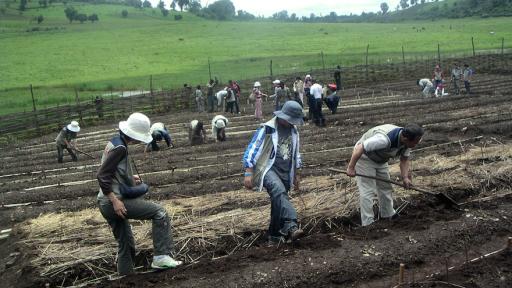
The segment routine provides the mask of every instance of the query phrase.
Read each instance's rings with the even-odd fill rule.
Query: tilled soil
[[[278,247],[268,247],[264,237],[264,227],[256,227],[252,233],[261,234],[250,248],[229,253],[236,244],[228,238],[223,239],[212,256],[170,271],[132,276],[117,280],[89,284],[94,287],[276,287],[390,287],[397,284],[398,266],[403,262],[406,266],[406,281],[410,287],[446,287],[441,282],[453,283],[467,287],[511,287],[510,254],[506,253],[443,273],[444,266],[462,265],[467,258],[471,259],[501,248],[512,233],[512,200],[510,196],[464,206],[462,211],[448,209],[423,196],[415,196],[401,217],[395,221],[379,221],[370,229],[358,227],[358,214],[337,218],[333,215],[328,225],[323,222],[309,231],[307,236],[295,245],[285,244]],[[356,141],[370,127],[386,123],[402,124],[416,122],[426,127],[427,133],[415,153],[416,159],[433,155],[459,155],[469,148],[510,143],[512,115],[510,94],[508,88],[511,76],[479,75],[474,80],[474,94],[430,99],[421,98],[412,81],[382,84],[345,90],[338,114],[326,116],[328,125],[324,128],[307,125],[301,128],[301,151],[305,165],[301,174],[307,179],[326,174],[326,167],[344,168]],[[83,154],[78,162],[56,163],[53,140],[56,135],[49,135],[15,147],[6,147],[0,156],[2,172],[0,176],[0,229],[12,228],[43,213],[77,211],[95,206],[95,196],[98,190],[95,178],[99,156],[109,138],[115,133],[116,123],[98,127],[84,127],[79,136],[80,148],[98,159],[89,159]],[[141,145],[130,150],[144,179],[152,187],[150,199],[159,200],[204,195],[241,189],[241,155],[258,124],[250,114],[229,117],[228,141],[215,144],[211,138],[206,145],[192,146],[187,145],[185,125],[193,118],[205,121],[207,127],[214,114],[183,113],[156,117],[151,120],[167,122],[176,147],[144,156]],[[79,266],[70,275],[60,275],[58,279],[42,279],[28,267],[31,252],[16,243],[25,236],[14,232],[12,236],[2,240],[2,277],[9,286],[43,286],[48,282],[52,286],[67,285],[89,273],[87,268]],[[442,188],[460,203],[481,193],[481,187],[460,191]],[[207,212],[214,213],[241,208],[240,203],[232,202]],[[412,173],[417,176],[433,176],[451,171],[416,170]],[[501,187],[481,186],[502,192],[510,187],[509,182]],[[269,102],[263,107],[268,120],[273,104]],[[146,265],[147,252],[141,252],[139,264]],[[433,278],[425,278],[435,272],[442,272]],[[482,157],[481,161],[503,161]],[[20,255],[13,253],[20,249]]]

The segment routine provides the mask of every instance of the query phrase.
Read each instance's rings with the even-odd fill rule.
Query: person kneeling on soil
[[[416,83],[420,87],[425,98],[429,98],[433,96],[434,88],[433,84],[432,83],[429,79],[423,78],[425,79],[418,79]]]
[[[120,275],[125,275],[134,273],[135,245],[130,223],[127,219],[152,220],[154,256],[151,267],[155,269],[164,269],[177,267],[183,263],[169,256],[173,246],[170,221],[166,210],[160,205],[143,199],[143,195],[148,191],[147,185],[143,183],[138,175],[134,175],[131,160],[128,151],[128,146],[141,142],[149,144],[152,140],[150,132],[150,120],[146,115],[139,113],[132,113],[127,120],[119,122],[119,134],[114,136],[107,144],[102,155],[101,162],[97,177],[100,188],[97,198],[99,209],[103,217],[107,220],[118,243],[117,262],[117,270]]]
[[[299,190],[299,176],[296,171],[301,167],[301,160],[299,138],[299,134],[295,125],[303,125],[303,114],[301,105],[294,101],[287,101],[280,110],[274,112],[275,117],[265,123],[256,131],[243,156],[243,163],[245,171],[244,178],[244,185],[248,190],[256,186],[260,192],[264,186],[270,196],[271,204],[271,210],[269,230],[269,243],[277,243],[287,240],[295,241],[305,233],[298,228],[296,211],[289,199],[288,192],[293,182],[295,190]]]
[[[163,123],[159,122],[156,122],[151,126],[150,131],[152,138],[153,138],[151,142],[147,144],[144,152],[149,151],[159,151],[160,147],[158,146],[157,142],[164,140],[166,141],[167,147],[174,147],[169,133],[168,130]]]
[[[373,127],[365,133],[356,144],[347,168],[347,175],[352,177],[356,176],[356,173],[368,176],[390,179],[388,164],[388,160],[395,157],[400,156],[400,169],[403,182],[406,187],[412,187],[412,181],[409,174],[409,159],[411,151],[421,140],[425,130],[416,124],[408,124],[404,128],[389,124]],[[362,226],[366,226],[371,224],[375,221],[373,209],[373,200],[376,195],[379,203],[379,211],[380,217],[385,218],[396,217],[394,208],[392,195],[393,189],[390,183],[383,182],[368,178],[357,176],[356,178],[359,192],[360,202],[361,218]]]
[[[228,119],[222,115],[216,115],[212,120],[212,136],[215,140],[216,142],[221,141],[225,141],[226,139],[225,129],[228,123]]]
[[[327,90],[329,94],[324,100],[326,104],[327,108],[328,107],[332,114],[336,114],[340,98],[337,94],[337,86],[333,84],[329,84],[328,86],[328,90]]]
[[[72,158],[73,161],[77,161],[78,159],[77,155],[75,154],[74,150],[76,150],[76,140],[77,134],[80,130],[79,123],[76,121],[71,121],[71,123],[66,126],[61,130],[56,138],[56,142],[58,155],[58,163],[63,163],[63,150],[66,149]]]
[[[189,137],[190,145],[195,146],[193,145],[197,145],[204,144],[206,139],[206,134],[203,123],[202,121],[194,120],[192,120],[189,125]]]

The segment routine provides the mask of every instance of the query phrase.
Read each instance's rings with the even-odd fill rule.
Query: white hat
[[[261,87],[261,83],[257,81],[254,83],[254,87]]]
[[[150,120],[146,115],[137,112],[132,114],[128,117],[127,121],[123,121],[119,122],[119,128],[123,133],[131,138],[145,143],[149,143],[153,140],[150,131]]]
[[[69,130],[69,131],[74,132],[76,133],[80,131],[79,123],[76,121],[70,121],[72,122],[65,127]]]
[[[307,78],[311,78],[311,75],[308,74],[304,77]]]
[[[277,79],[272,82],[274,84],[280,84],[281,83],[280,80]]]
[[[226,124],[224,120],[220,119],[215,122],[215,126],[218,130],[219,129],[225,128]]]

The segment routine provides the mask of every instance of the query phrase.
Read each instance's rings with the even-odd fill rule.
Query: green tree
[[[46,0],[39,0],[38,2],[40,6],[40,7],[45,8],[47,8],[48,5],[48,1]]]
[[[145,0],[143,3],[143,7],[146,8],[152,8],[151,2],[147,0]]]
[[[385,2],[384,2],[380,4],[380,7],[383,15],[384,15],[388,12],[389,8],[388,4]]]
[[[82,24],[86,21],[87,21],[88,18],[86,14],[77,14],[76,16],[76,20],[77,20]]]
[[[99,21],[98,15],[94,13],[88,16],[88,20],[92,22],[93,24],[95,21]]]
[[[219,0],[209,5],[207,9],[207,12],[211,14],[215,18],[219,20],[227,20],[232,19],[235,15],[235,7],[231,1],[229,0]]]
[[[165,9],[165,3],[161,0],[160,0],[158,4],[157,3],[157,8],[162,9],[160,10]]]
[[[161,8],[162,15],[165,17],[169,15],[169,10],[168,10],[164,8],[162,10]]]
[[[276,13],[274,13],[272,17],[277,20],[284,21],[288,20],[289,18],[287,10],[283,10]]]
[[[188,5],[188,11],[195,14],[199,13],[202,7],[200,2],[196,0],[192,0]]]
[[[128,16],[128,11],[126,10],[122,10],[121,14],[122,18],[127,18]]]
[[[38,24],[42,23],[44,20],[44,19],[43,15],[39,15],[36,19],[37,19]]]
[[[71,24],[74,19],[75,21],[75,18],[78,13],[74,7],[70,6],[64,10],[66,17],[69,21]]]
[[[418,3],[417,0],[410,0],[411,6],[411,7],[416,5]]]
[[[405,9],[409,7],[408,0],[400,0],[400,5],[402,9]]]
[[[26,9],[26,5],[27,7],[28,1],[26,0],[20,0],[19,9],[19,11],[25,11]]]
[[[190,2],[189,0],[177,0],[177,3],[180,8],[180,11],[183,11],[183,8],[188,6]]]

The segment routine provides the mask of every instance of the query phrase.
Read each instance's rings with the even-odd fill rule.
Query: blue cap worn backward
[[[281,119],[282,119],[294,125],[303,125],[304,123],[303,117],[304,117],[303,113],[302,108],[298,102],[291,100],[289,101],[288,101],[283,105],[281,110],[277,111],[274,112],[274,115]]]

